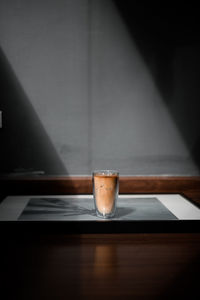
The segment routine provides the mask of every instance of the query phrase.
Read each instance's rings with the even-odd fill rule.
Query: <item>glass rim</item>
[[[96,174],[103,175],[119,175],[119,171],[115,170],[107,169],[103,169],[105,170],[95,170],[91,173],[94,175],[98,175]]]

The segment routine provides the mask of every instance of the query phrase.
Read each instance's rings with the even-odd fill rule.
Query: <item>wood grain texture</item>
[[[0,178],[1,195],[22,194],[88,194],[92,193],[92,179],[90,176],[70,177],[40,176],[42,177],[14,177],[12,178],[8,177]],[[153,176],[136,176],[134,177],[120,176],[120,185],[119,192],[122,194],[127,194],[134,193],[132,194],[151,193],[178,193],[193,200],[197,203],[200,203],[200,177],[189,177]]]
[[[102,299],[176,299],[195,299],[199,292],[198,286],[200,262],[200,234],[160,234],[86,235],[51,235],[28,236],[21,238],[15,236],[3,242],[0,251],[3,258],[0,270],[0,278],[2,286],[1,294],[5,288],[7,299]]]

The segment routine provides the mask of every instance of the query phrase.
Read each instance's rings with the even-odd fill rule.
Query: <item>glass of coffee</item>
[[[118,196],[119,184],[119,175],[118,171],[110,170],[100,170],[98,171],[94,171],[92,175],[93,183],[93,191],[95,207],[96,213],[98,217],[105,218],[103,219],[111,218],[115,215],[116,209],[116,204]]]

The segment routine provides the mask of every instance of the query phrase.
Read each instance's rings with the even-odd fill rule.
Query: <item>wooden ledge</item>
[[[92,193],[92,180],[91,176],[76,176],[72,177],[66,176],[51,176],[13,177],[7,177],[0,177],[1,195],[14,195],[19,194],[23,195],[30,194],[76,194],[88,194]],[[128,194],[132,193],[136,194],[155,193],[178,193],[195,201],[196,202],[200,203],[200,176],[182,176],[184,177],[176,176],[120,176],[120,187],[119,192],[122,194]]]

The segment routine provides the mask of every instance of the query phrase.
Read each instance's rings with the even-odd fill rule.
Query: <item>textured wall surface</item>
[[[200,66],[198,34],[193,11],[183,10],[175,18],[169,9],[164,16],[162,10],[152,10],[139,4],[134,6],[134,1],[127,1],[126,5],[119,1],[103,0],[27,0],[14,1],[10,0],[0,0],[0,75],[3,94],[0,100],[0,108],[3,112],[3,129],[0,129],[0,173],[36,172],[55,175],[64,174],[90,174],[93,169],[119,169],[121,174],[134,175],[199,175],[200,128],[199,111],[199,102],[200,90],[199,86]],[[185,24],[184,15],[187,11],[194,24],[183,27],[180,23]]]

